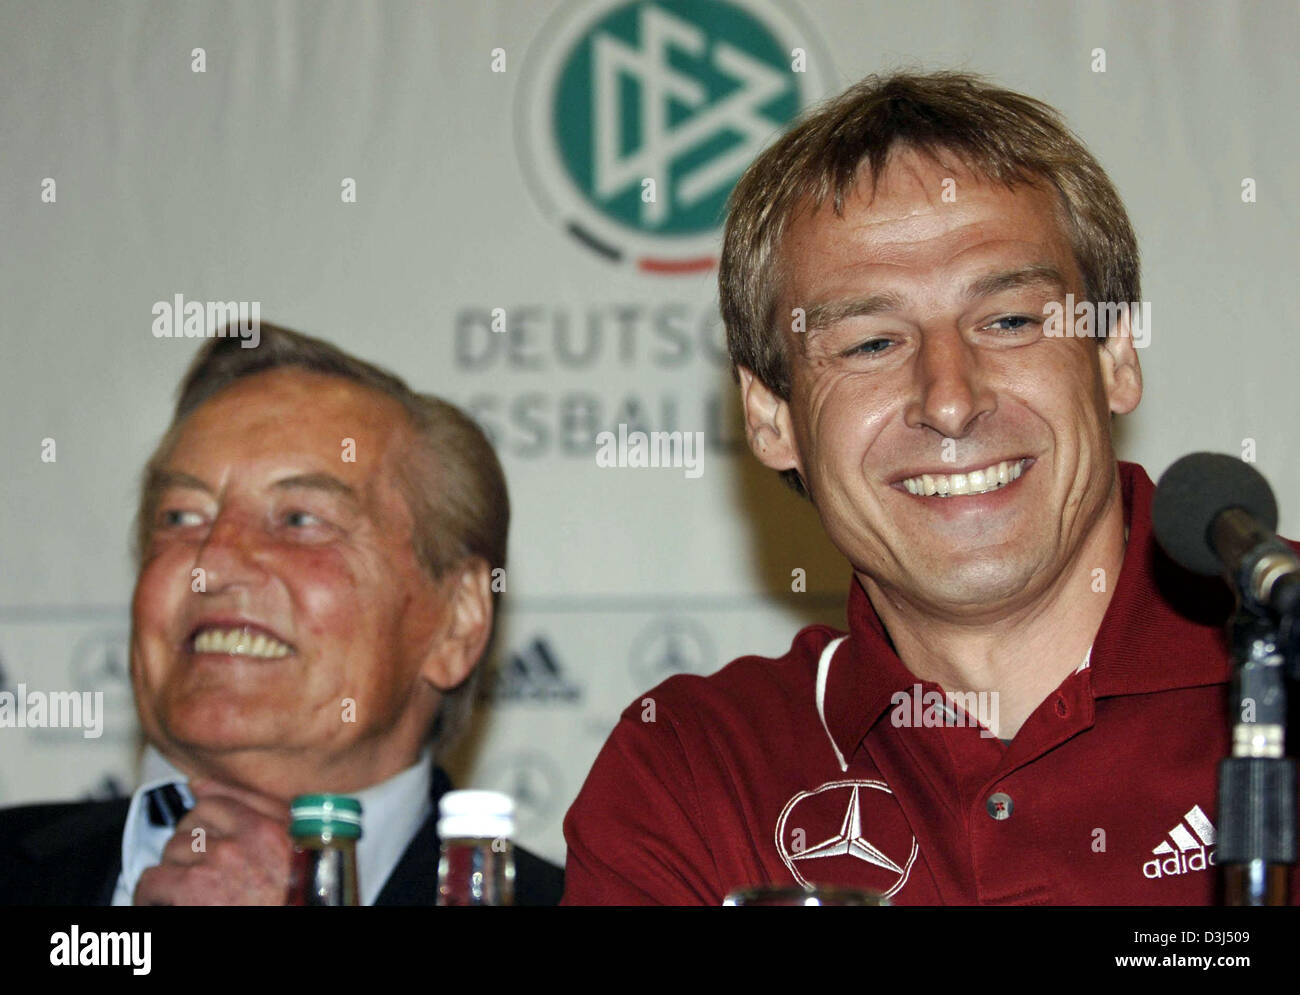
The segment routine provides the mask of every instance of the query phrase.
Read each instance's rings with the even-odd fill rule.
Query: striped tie
[[[151,825],[161,827],[173,827],[188,811],[190,806],[175,783],[169,783],[150,790],[146,796],[148,816]]]

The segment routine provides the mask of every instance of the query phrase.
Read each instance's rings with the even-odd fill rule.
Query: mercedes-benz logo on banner
[[[525,834],[545,825],[555,816],[561,789],[561,775],[554,761],[543,753],[529,752],[508,755],[491,764],[485,779],[487,787],[504,792],[512,797],[516,806],[516,820],[518,832]]]
[[[74,651],[71,666],[71,675],[79,690],[102,690],[107,692],[110,686],[130,687],[127,634],[119,630],[94,632],[79,641]]]
[[[70,677],[74,688],[81,691],[101,691],[104,695],[104,736],[130,736],[134,731],[136,719],[129,669],[129,636],[124,630],[100,630],[83,637],[75,646],[69,668]]]
[[[716,265],[717,239],[727,197],[743,170],[804,108],[824,96],[833,77],[830,57],[816,32],[802,21],[793,3],[770,0],[578,0],[562,8],[545,24],[527,54],[516,104],[516,150],[534,199],[549,218],[597,256],[650,275],[708,271]]]
[[[798,883],[806,887],[814,883],[866,888],[882,893],[886,899],[892,898],[906,883],[918,853],[918,844],[887,784],[879,779],[837,780],[794,795],[782,810],[776,826],[775,841],[781,858]],[[878,793],[890,796],[884,805]]]
[[[633,642],[631,652],[631,670],[639,690],[647,689],[678,673],[709,674],[714,668],[714,649],[706,629],[695,621],[681,617],[667,617],[654,620],[639,633]]]

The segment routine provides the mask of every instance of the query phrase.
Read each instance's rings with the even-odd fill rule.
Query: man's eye
[[[302,511],[290,511],[284,516],[284,520],[287,525],[297,528],[310,527],[323,524],[323,520],[313,514]]]
[[[1008,332],[1023,331],[1026,327],[1040,323],[1037,319],[1021,315],[1013,315],[996,319],[985,327],[996,330],[999,325],[1007,326],[1001,329]]]
[[[894,343],[889,339],[872,339],[849,349],[841,355],[847,358],[857,355],[872,355],[880,353],[884,351]]]
[[[160,516],[162,525],[167,528],[178,528],[189,527],[201,524],[203,519],[201,513],[195,511],[175,509],[166,509]]]

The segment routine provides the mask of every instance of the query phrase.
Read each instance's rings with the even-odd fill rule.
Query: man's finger
[[[133,904],[137,906],[168,906],[177,904],[174,898],[183,880],[184,870],[174,866],[162,864],[142,871],[133,898]]]
[[[217,839],[212,850],[196,863],[182,864],[166,862],[145,870],[140,877],[133,900],[136,905],[282,905],[286,897],[289,878],[287,854],[279,854],[264,846],[253,851],[259,860],[240,850],[241,844],[233,839]],[[266,819],[261,825],[270,825]]]

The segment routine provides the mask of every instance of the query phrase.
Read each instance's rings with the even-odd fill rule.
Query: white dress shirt
[[[356,847],[361,905],[372,905],[408,846],[432,810],[429,794],[432,774],[432,752],[426,748],[417,763],[377,785],[351,795],[362,803],[362,836]],[[194,802],[186,777],[150,745],[143,756],[141,786],[134,792],[127,815],[122,842],[122,865],[112,902],[114,906],[132,905],[134,892],[144,870],[159,864],[164,847],[174,834],[174,827],[152,825],[148,816],[147,792],[167,784],[175,784],[189,806]]]

